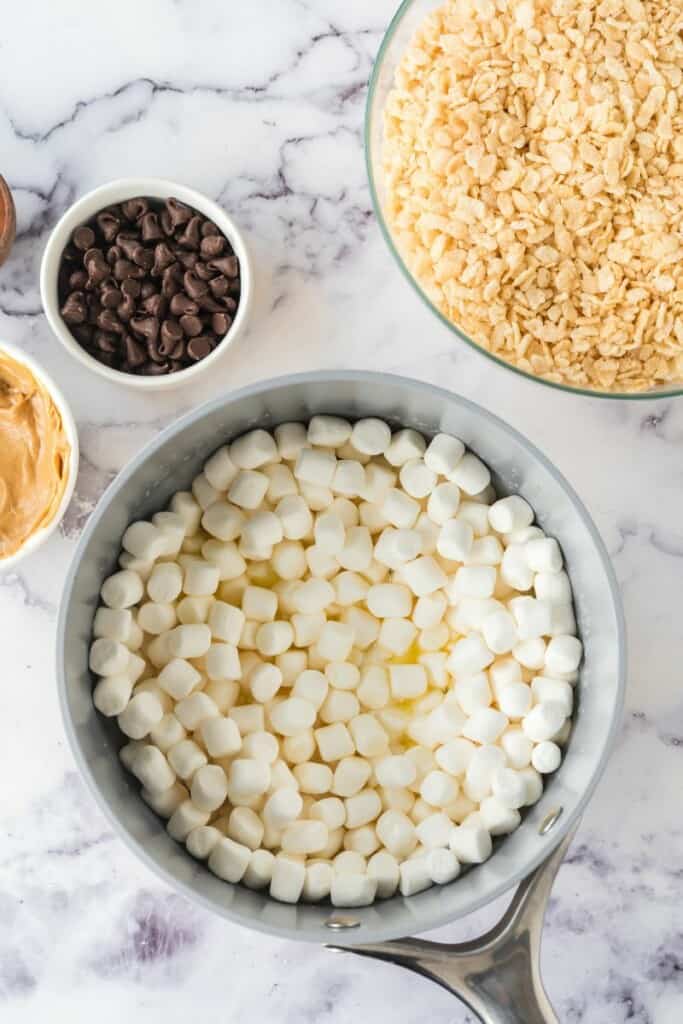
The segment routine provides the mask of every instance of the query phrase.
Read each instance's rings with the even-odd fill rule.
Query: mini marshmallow
[[[441,433],[434,436],[427,447],[424,457],[425,463],[436,473],[450,478],[464,456],[466,446],[457,438]]]
[[[389,853],[400,859],[408,856],[413,850],[417,842],[415,828],[411,820],[404,813],[393,810],[384,812],[379,818],[376,826],[377,834]]]
[[[172,658],[161,670],[158,676],[158,686],[176,700],[180,700],[188,696],[201,681],[202,677],[195,667],[184,659]]]
[[[530,764],[534,745],[521,728],[516,727],[507,729],[500,738],[499,743],[505,754],[510,767],[519,770],[526,767]]]
[[[349,721],[348,727],[355,744],[356,749],[360,755],[371,758],[383,755],[386,751],[388,746],[388,737],[385,731],[377,720],[372,714],[365,713],[356,716]]]
[[[172,786],[160,793],[151,793],[143,788],[140,791],[140,796],[157,814],[166,819],[170,818],[177,809],[184,801],[188,800],[189,795],[187,790],[181,783],[176,781]]]
[[[149,579],[154,565],[153,561],[145,560],[136,558],[127,551],[123,551],[118,558],[118,563],[121,570],[134,572],[141,580],[144,584]]]
[[[498,704],[500,711],[504,714],[511,720],[518,720],[522,718],[527,714],[531,707],[532,701],[532,692],[530,687],[523,682],[511,684],[502,688],[498,697]]]
[[[464,788],[465,793],[471,800],[479,801],[491,793],[492,783],[494,773],[505,766],[505,755],[500,748],[490,745],[485,745],[476,748],[473,752],[466,770]]]
[[[339,797],[348,798],[353,796],[362,790],[370,775],[371,769],[369,764],[365,759],[351,756],[344,756],[338,763],[334,773],[332,792]]]
[[[509,608],[515,619],[520,640],[526,640],[549,635],[552,623],[552,606],[547,602],[538,600],[529,596],[523,596],[510,599]]]
[[[408,461],[402,465],[399,475],[399,479],[404,491],[412,497],[420,500],[430,495],[437,483],[437,474],[420,457]]]
[[[445,652],[431,651],[418,656],[418,661],[427,671],[429,684],[443,691],[449,684],[449,674],[447,668],[447,656]]]
[[[310,816],[315,819],[323,821],[330,830],[336,829],[342,827],[346,821],[346,809],[342,800],[337,797],[328,797],[314,803],[310,810]]]
[[[515,645],[518,638],[516,624],[512,615],[504,609],[493,613],[485,618],[481,627],[484,640],[488,648],[495,654],[502,654],[511,651]]]
[[[539,599],[548,601],[553,604],[571,604],[572,598],[571,586],[567,574],[564,570],[558,573],[542,572],[536,574],[533,581],[535,596]]]
[[[490,472],[484,463],[474,454],[467,452],[460,460],[455,468],[448,475],[448,479],[457,484],[468,496],[477,495],[487,487],[490,482]]]
[[[407,896],[414,895],[430,887],[432,883],[427,856],[419,855],[402,862],[399,867],[400,879],[399,888],[402,895]]]
[[[297,612],[304,614],[315,614],[323,611],[334,601],[335,595],[334,587],[326,580],[320,579],[309,579],[299,584],[293,592],[292,597],[292,603]]]
[[[469,597],[476,598],[488,598],[492,596],[496,583],[496,569],[491,566],[462,566],[455,572],[455,586],[458,599]]]
[[[508,834],[515,830],[521,822],[521,817],[518,810],[508,806],[495,796],[488,796],[481,802],[479,812],[483,825],[492,836],[498,836]]]
[[[338,459],[330,487],[333,493],[349,497],[358,497],[364,489],[365,483],[365,470],[362,464],[354,459]]]
[[[124,734],[132,739],[141,739],[148,735],[151,729],[159,723],[164,713],[164,709],[157,696],[152,693],[142,692],[133,696],[123,711],[118,715],[117,720],[119,727]]]
[[[264,825],[261,819],[251,808],[241,806],[233,808],[229,815],[227,833],[228,837],[235,842],[247,847],[253,851],[260,847],[264,832]]]
[[[315,544],[322,550],[331,555],[339,554],[343,549],[345,541],[345,527],[338,514],[332,511],[327,511],[317,516],[314,528]]]
[[[440,624],[446,609],[447,603],[445,595],[439,591],[435,593],[418,598],[413,609],[412,617],[415,624],[418,628],[423,630],[435,627]]]
[[[467,864],[476,864],[484,862],[492,854],[492,843],[490,834],[485,827],[478,825],[470,825],[464,824],[453,828],[448,847],[453,851],[460,862]]]
[[[567,681],[544,676],[535,676],[531,684],[531,690],[535,702],[539,703],[551,701],[559,703],[563,708],[566,717],[571,715],[573,704],[573,689]]]
[[[182,590],[182,573],[180,568],[176,563],[164,562],[156,564],[147,583],[147,592],[154,603],[161,605],[167,605],[176,600]]]
[[[545,652],[545,668],[550,676],[556,673],[564,674],[574,672],[579,666],[583,652],[581,641],[576,637],[568,635],[555,635],[549,642]]]
[[[345,799],[346,823],[347,829],[355,829],[368,824],[376,819],[382,810],[380,796],[372,789],[364,789]]]
[[[309,444],[328,448],[337,448],[345,444],[352,437],[352,427],[349,421],[340,417],[328,415],[316,415],[311,418],[308,425],[307,439]]]
[[[226,445],[218,449],[207,461],[204,466],[203,472],[210,485],[218,491],[226,491],[238,472],[238,468],[231,458],[229,446]],[[254,467],[240,467],[244,468],[256,468]]]
[[[344,606],[350,606],[365,600],[369,589],[369,584],[363,577],[356,573],[351,571],[342,571],[335,578],[333,582],[334,592],[334,602],[339,605]]]
[[[181,491],[174,494],[169,503],[169,509],[183,521],[185,528],[186,536],[193,536],[198,530],[202,513],[201,508],[191,493],[186,491]]]
[[[546,774],[554,772],[560,765],[562,754],[559,746],[555,742],[549,741],[543,741],[534,747],[531,760],[534,769],[541,774]]]
[[[335,689],[350,690],[355,690],[360,680],[360,672],[356,665],[344,662],[329,662],[325,667],[325,675],[330,685]]]
[[[177,621],[176,610],[173,604],[158,604],[154,602],[146,602],[139,607],[137,620],[140,627],[147,633],[151,635],[158,635],[166,632],[174,627]]]
[[[223,837],[214,846],[208,858],[208,866],[211,871],[220,878],[233,884],[239,882],[243,877],[249,865],[252,854],[248,847],[227,837]]]
[[[487,677],[483,671],[475,674],[458,678],[453,689],[453,695],[465,714],[469,716],[474,714],[477,710],[488,707],[491,703],[492,696]]]
[[[325,487],[303,482],[299,482],[299,488],[301,496],[305,501],[312,512],[318,512],[323,511],[331,506],[334,501],[334,495],[332,491],[329,487]]]
[[[310,443],[307,437],[307,429],[304,424],[296,422],[286,422],[275,427],[273,432],[280,458],[289,461],[295,461],[302,448],[308,447]]]
[[[293,736],[309,728],[314,724],[316,716],[316,709],[310,702],[299,697],[290,697],[270,707],[270,721],[273,729],[282,736]]]
[[[394,895],[399,883],[399,866],[395,857],[386,850],[381,850],[369,858],[367,865],[367,876],[376,882],[376,898],[381,899],[387,899]]]
[[[160,794],[170,788],[176,781],[175,775],[164,754],[156,746],[148,745],[138,752],[134,758],[131,767],[131,771],[141,783],[145,790],[153,794]]]
[[[461,869],[460,864],[455,854],[452,850],[443,848],[436,848],[431,850],[426,860],[428,872],[433,883],[441,885],[447,884],[457,878]]]
[[[190,833],[196,828],[207,825],[209,818],[209,813],[202,811],[193,804],[191,800],[187,799],[178,806],[169,819],[166,827],[170,836],[178,842],[185,842]]]
[[[395,618],[387,618],[382,621],[377,642],[389,652],[397,656],[405,654],[411,646],[415,638],[417,631],[415,625],[409,619]]]
[[[208,695],[202,691],[197,691],[177,702],[175,709],[176,716],[183,726],[190,731],[196,730],[205,719],[218,717],[219,711],[216,705]]]
[[[385,707],[389,700],[389,686],[387,670],[380,666],[368,666],[362,670],[359,685],[356,691],[357,696],[361,704],[365,707],[375,710]]]
[[[427,773],[420,786],[420,794],[423,800],[433,807],[443,808],[453,801],[458,793],[458,785],[452,776],[440,770],[435,770]]]
[[[562,726],[566,717],[566,704],[554,701],[544,701],[535,705],[522,721],[522,728],[527,737],[535,743],[539,743],[552,739]]]
[[[154,745],[158,747],[163,753],[167,753],[172,747],[186,738],[187,734],[185,729],[175,715],[171,712],[166,712],[158,724],[150,731],[150,739]]]
[[[420,512],[420,504],[401,490],[392,487],[387,493],[381,507],[381,515],[396,528],[404,530],[411,529],[414,525]]]
[[[136,558],[147,561],[154,561],[164,553],[166,542],[164,535],[160,529],[149,522],[143,520],[132,523],[124,532],[121,543],[124,549]]]
[[[417,774],[415,763],[403,755],[390,755],[382,758],[374,767],[375,777],[380,785],[386,787],[403,787],[411,785],[415,781]]]
[[[298,677],[291,691],[293,697],[302,698],[311,704],[316,711],[321,707],[328,693],[329,685],[327,678],[323,673],[317,670],[305,670]]]
[[[279,455],[275,441],[272,435],[263,429],[255,429],[244,434],[232,442],[229,449],[229,457],[235,467],[240,470],[254,470],[270,462],[278,461]]]
[[[205,510],[220,498],[220,492],[211,485],[204,473],[200,473],[192,482],[192,494],[203,511]]]
[[[341,551],[336,556],[337,561],[342,568],[358,572],[362,572],[370,566],[373,554],[372,538],[367,527],[363,526],[349,527],[346,532],[344,545]]]
[[[286,786],[275,789],[268,799],[263,809],[263,819],[269,824],[279,829],[283,829],[298,818],[303,808],[303,801],[296,789]]]
[[[447,846],[453,826],[449,817],[443,812],[432,813],[431,808],[429,813],[421,822],[416,825],[416,834],[420,842],[429,850]]]
[[[288,621],[276,621],[264,623],[257,628],[255,638],[256,648],[263,657],[272,657],[282,653],[292,646],[294,635],[293,628]]]
[[[222,833],[217,829],[213,827],[204,825],[193,829],[188,835],[186,839],[186,847],[189,853],[198,860],[206,860],[216,845],[223,837]]]
[[[466,772],[476,749],[473,743],[461,737],[456,737],[439,747],[435,752],[436,763],[444,771],[455,777],[463,776]]]
[[[530,540],[525,544],[525,549],[529,566],[534,573],[559,573],[563,567],[563,558],[558,542],[553,538],[544,537]]]
[[[455,517],[460,503],[460,489],[455,483],[446,482],[434,486],[429,495],[427,506],[427,515],[436,524],[442,526]]]
[[[164,549],[162,553],[163,557],[174,557],[181,551],[186,535],[186,527],[183,518],[179,515],[171,511],[161,511],[153,515],[152,522],[163,534],[165,539]]]
[[[344,661],[350,653],[354,637],[353,630],[349,625],[339,622],[326,622],[321,630],[317,645],[317,654],[326,661]]]
[[[497,533],[507,534],[514,530],[524,529],[533,523],[534,513],[530,505],[520,495],[512,495],[493,502],[488,511],[488,515],[491,526]]]
[[[543,792],[543,781],[541,775],[531,765],[526,768],[522,769],[519,773],[524,781],[526,789],[526,797],[524,806],[530,806],[537,802],[540,798]]]
[[[459,519],[448,519],[442,526],[436,544],[436,549],[441,557],[454,561],[464,561],[468,556],[472,548],[474,536],[472,526],[466,521]]]
[[[488,647],[482,637],[476,633],[472,633],[453,644],[448,660],[448,669],[457,676],[465,676],[475,674],[488,667],[494,660],[494,655]]]
[[[238,727],[232,719],[220,715],[203,719],[199,727],[199,734],[209,755],[214,758],[224,758],[236,754],[242,748],[242,741]]]
[[[349,829],[344,832],[344,850],[349,851],[356,852],[365,857],[369,857],[378,850],[381,844],[376,834],[374,825],[370,824],[353,829]]]
[[[332,689],[328,694],[320,709],[319,714],[320,719],[327,724],[342,723],[348,722],[359,713],[359,702],[355,695],[351,692]]]
[[[128,704],[133,690],[133,681],[126,672],[116,675],[108,676],[101,678],[93,690],[93,702],[98,711],[107,717],[113,717],[122,713]]]
[[[125,673],[129,666],[131,654],[127,647],[118,641],[103,637],[95,640],[90,647],[89,658],[89,666],[92,672],[101,676],[110,676]]]
[[[229,712],[229,716],[238,726],[240,733],[243,737],[250,733],[263,731],[265,719],[263,706],[257,703],[255,704],[245,704],[232,707]]]
[[[272,898],[287,903],[295,903],[299,901],[303,890],[305,880],[306,870],[304,863],[295,860],[285,855],[277,855],[275,858],[269,892]]]
[[[282,524],[284,537],[290,540],[299,540],[307,536],[311,530],[313,521],[310,509],[302,497],[298,495],[292,495],[282,498],[276,507],[275,511]]]
[[[535,637],[517,644],[513,649],[513,655],[516,661],[525,668],[532,670],[542,669],[545,664],[545,658],[546,644],[542,637]]]
[[[240,692],[240,687],[239,683],[233,680],[212,680],[207,683],[204,688],[204,692],[212,699],[222,714],[226,714],[236,705]]]
[[[503,555],[500,571],[502,580],[509,586],[519,591],[527,591],[532,587],[534,580],[534,575],[528,563],[525,547],[521,545],[511,544],[506,549]]]
[[[314,730],[314,736],[321,758],[326,762],[335,762],[352,755],[356,749],[347,727],[341,722],[337,722]]]
[[[403,665],[389,665],[390,684],[392,696],[399,701],[412,699],[419,696],[427,690],[427,675],[423,665],[405,664]]]
[[[247,586],[242,596],[242,612],[247,619],[262,622],[270,622],[274,620],[277,610],[278,602],[277,595],[270,590],[256,586]]]
[[[492,794],[504,807],[515,810],[524,805],[526,796],[526,788],[524,780],[520,773],[513,769],[505,767],[494,771],[491,782]]]
[[[176,606],[176,610],[178,621],[183,625],[190,625],[206,622],[213,598],[208,597],[184,597]]]
[[[570,604],[551,604],[551,625],[550,636],[565,635],[576,635],[576,622],[572,605]]]
[[[211,644],[211,631],[205,623],[195,623],[177,626],[166,635],[168,650],[172,658],[180,658],[185,659],[202,657],[208,650]]]
[[[317,902],[330,896],[334,875],[332,866],[328,862],[319,861],[307,864],[305,878],[302,893],[302,899],[306,902]]]
[[[329,488],[332,482],[337,463],[335,456],[331,452],[310,448],[300,450],[294,470],[294,477],[303,484],[308,484],[316,487]]]
[[[205,531],[222,542],[231,542],[239,538],[246,521],[244,514],[235,506],[227,502],[217,501],[206,510],[202,517],[202,525]]]
[[[282,580],[298,580],[305,574],[306,564],[305,550],[299,542],[288,540],[283,540],[273,548],[271,560],[272,568]]]
[[[500,564],[503,556],[503,548],[498,538],[490,535],[484,537],[475,539],[465,560],[467,565],[491,565],[496,566]]]
[[[143,581],[137,573],[128,569],[124,569],[107,578],[102,585],[100,592],[102,599],[107,606],[113,609],[125,609],[137,604],[143,596],[144,588]]]
[[[220,766],[207,764],[199,768],[193,776],[191,786],[191,798],[194,805],[203,811],[212,812],[216,811],[225,801],[228,789],[227,778],[224,770]]]
[[[131,635],[134,620],[131,611],[127,609],[114,609],[107,607],[100,607],[96,612],[93,623],[93,635],[97,638],[105,638],[127,644]]]
[[[293,773],[299,785],[301,793],[319,795],[327,793],[331,789],[333,778],[332,770],[327,765],[314,762],[303,762],[294,768]]]
[[[419,597],[428,595],[446,585],[446,576],[443,570],[431,556],[421,556],[402,566],[402,578],[415,595]]]
[[[389,447],[392,440],[390,427],[385,422],[377,418],[365,418],[357,421],[353,426],[350,439],[352,445],[361,453],[372,456],[384,453]]]
[[[228,777],[228,797],[233,804],[236,798],[247,798],[260,796],[268,790],[270,783],[270,767],[266,762],[253,759],[237,758],[231,762]]]
[[[228,491],[228,500],[241,509],[252,511],[257,509],[263,503],[269,484],[269,479],[265,474],[251,470],[241,470],[232,482]]]
[[[475,537],[482,537],[488,534],[490,529],[488,518],[488,507],[484,504],[474,501],[461,501],[456,518],[469,524],[472,528]]]
[[[474,712],[463,726],[462,733],[464,737],[477,743],[486,744],[495,742],[508,725],[508,719],[503,713],[492,708],[483,708]]]
[[[275,859],[273,854],[269,851],[264,849],[256,849],[251,854],[248,866],[241,880],[242,884],[251,889],[257,890],[265,888],[271,883],[273,868]]]
[[[412,609],[413,599],[410,589],[406,586],[399,584],[390,584],[377,584],[369,588],[366,599],[369,611],[378,618],[399,617],[405,617],[410,615]]]

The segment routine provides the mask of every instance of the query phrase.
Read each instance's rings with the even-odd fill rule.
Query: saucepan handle
[[[459,944],[445,944],[412,938],[350,947],[336,946],[332,948],[397,964],[434,981],[463,1001],[484,1024],[560,1024],[543,987],[540,970],[540,948],[545,910],[556,874],[573,836],[573,830],[546,860],[519,885],[507,910],[498,924],[480,938]]]

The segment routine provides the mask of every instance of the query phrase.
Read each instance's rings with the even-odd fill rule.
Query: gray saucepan
[[[385,374],[343,371],[300,374],[259,383],[222,396],[173,423],[132,460],[106,491],[83,532],[66,582],[58,626],[58,681],[65,727],[77,762],[97,802],[119,835],[147,866],[186,898],[236,923],[290,939],[324,942],[334,938],[361,953],[402,963],[457,991],[453,958],[466,956],[460,994],[484,1021],[512,1023],[556,1020],[544,996],[535,959],[542,922],[543,890],[549,890],[559,855],[601,776],[618,729],[624,689],[625,641],[620,597],[607,553],[586,509],[563,477],[537,448],[497,417],[461,397],[423,383]],[[531,503],[543,528],[560,541],[573,586],[578,624],[585,649],[572,731],[560,769],[548,780],[541,800],[528,810],[519,829],[498,843],[490,860],[443,888],[436,887],[410,898],[397,897],[347,914],[335,913],[329,905],[283,905],[262,894],[220,881],[167,835],[162,821],[139,799],[136,781],[122,769],[116,753],[122,741],[115,724],[102,718],[93,708],[88,656],[92,622],[102,579],[114,569],[123,531],[129,522],[163,508],[175,490],[187,488],[209,454],[221,444],[257,425],[269,428],[288,420],[304,420],[322,411],[352,418],[376,414],[396,426],[411,426],[429,435],[441,430],[459,436],[490,466],[498,493],[519,492]],[[498,933],[485,936],[487,964],[470,963],[476,948],[415,946],[413,939],[391,944],[388,940],[439,927],[479,908],[522,881],[519,891]],[[496,940],[504,943],[513,963],[509,980],[501,986],[503,955],[493,955]],[[452,966],[440,969],[439,958]]]

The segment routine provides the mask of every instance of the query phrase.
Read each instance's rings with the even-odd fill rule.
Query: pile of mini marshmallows
[[[334,906],[351,907],[449,882],[467,865],[484,862],[492,852],[492,837],[512,832],[520,823],[520,809],[539,800],[543,774],[556,770],[569,732],[573,692],[583,648],[576,636],[570,584],[558,544],[533,523],[533,509],[518,495],[496,500],[487,467],[456,438],[439,433],[429,443],[412,428],[396,431],[375,417],[355,422],[321,414],[310,421],[251,431],[213,453],[188,492],[175,493],[168,510],[131,524],[123,536],[120,570],[103,582],[89,664],[98,677],[93,700],[101,714],[115,717],[129,742],[119,751],[122,761],[141,783],[141,797],[167,821],[168,833],[221,879],[268,891],[273,898],[289,903],[330,899]]]

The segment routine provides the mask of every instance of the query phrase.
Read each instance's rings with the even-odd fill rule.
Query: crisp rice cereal
[[[401,61],[385,108],[384,161],[387,219],[405,260],[433,303],[482,347],[525,371],[562,384],[606,391],[641,391],[683,379],[683,2],[655,0],[535,0],[450,0],[423,21]]]

